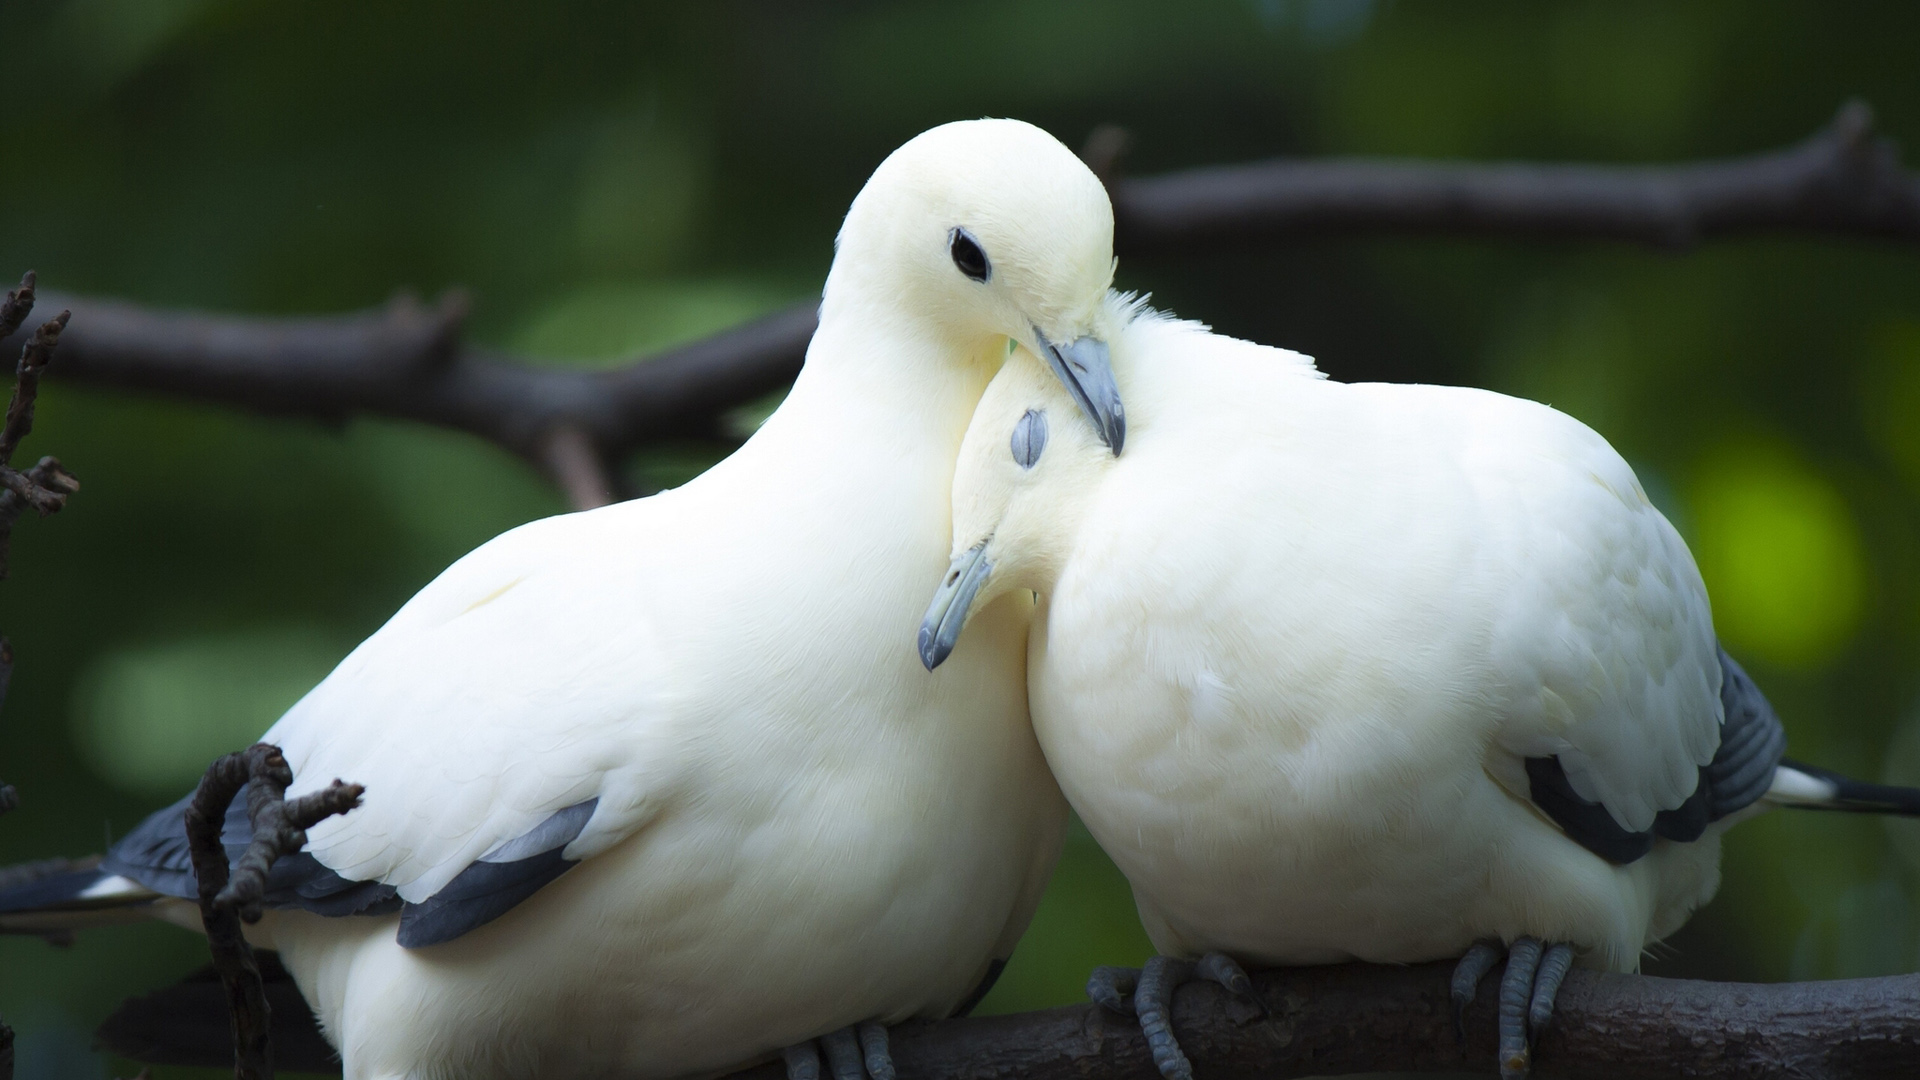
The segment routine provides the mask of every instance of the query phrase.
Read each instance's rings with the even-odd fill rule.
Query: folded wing
[[[401,913],[400,944],[415,947],[447,941],[497,917],[579,862],[617,843],[644,825],[658,805],[654,797],[674,761],[662,651],[648,610],[633,610],[634,583],[608,579],[608,530],[579,530],[577,516],[539,521],[499,537],[445,571],[284,716],[263,739],[281,746],[296,775],[289,796],[317,789],[338,777],[367,787],[362,807],[312,828],[307,849],[275,865],[267,902],[328,915]],[[155,814],[113,849],[104,868],[168,895],[191,897],[195,891],[183,829],[184,801]],[[230,811],[223,839],[235,855],[249,839],[244,793]]]

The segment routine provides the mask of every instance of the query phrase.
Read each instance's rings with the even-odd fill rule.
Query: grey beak
[[[931,671],[938,667],[951,653],[964,626],[972,603],[992,572],[992,563],[984,557],[987,541],[983,541],[954,559],[927,609],[918,637],[919,654],[926,668]]]
[[[1036,326],[1034,332],[1041,350],[1056,374],[1093,424],[1102,440],[1116,457],[1122,452],[1126,432],[1125,413],[1111,368],[1109,348],[1105,342],[1093,337],[1082,337],[1062,345],[1051,342]]]

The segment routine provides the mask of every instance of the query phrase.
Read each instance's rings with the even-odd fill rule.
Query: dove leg
[[[1461,959],[1456,967],[1451,980],[1451,999],[1454,1010],[1456,1036],[1463,1045],[1466,1039],[1465,1022],[1466,1010],[1476,996],[1480,982],[1504,954],[1505,948],[1497,941],[1481,941],[1475,943]]]
[[[787,1047],[783,1052],[788,1080],[823,1080],[821,1055],[824,1050],[827,1072],[824,1080],[895,1080],[895,1071],[890,1052],[887,1028],[882,1024],[870,1021],[837,1030],[814,1040]]]
[[[1530,1073],[1533,1048],[1550,1021],[1557,992],[1569,971],[1575,955],[1572,945],[1565,943],[1544,944],[1537,938],[1521,937],[1508,948],[1490,940],[1475,943],[1456,966],[1451,982],[1451,996],[1455,1011],[1456,1033],[1465,1042],[1465,1012],[1476,996],[1479,983],[1504,953],[1508,959],[1497,999],[1498,1065],[1502,1080],[1524,1080]]]
[[[1158,1070],[1166,1080],[1192,1080],[1192,1066],[1180,1048],[1171,1026],[1172,993],[1181,985],[1200,980],[1216,982],[1238,997],[1257,1002],[1250,979],[1235,961],[1221,953],[1207,953],[1197,962],[1162,956],[1150,958],[1143,969],[1104,967],[1096,969],[1088,982],[1088,996],[1108,1010],[1123,1013],[1132,1012],[1138,1018]]]
[[[1128,1015],[1133,1013],[1130,996],[1136,988],[1141,975],[1141,969],[1112,966],[1099,966],[1091,973],[1086,988],[1087,996],[1096,1003],[1112,1012]]]
[[[1534,984],[1543,949],[1539,938],[1521,937],[1509,946],[1506,970],[1502,978],[1498,999],[1498,1042],[1497,1059],[1502,1080],[1523,1080],[1530,1073],[1531,1049],[1527,1033],[1528,1011],[1532,1001]]]
[[[783,1051],[787,1080],[820,1080],[821,1072],[821,1063],[819,1053],[814,1042],[810,1041],[786,1047]]]
[[[1572,946],[1565,943],[1556,943],[1546,947],[1533,987],[1528,1017],[1529,1046],[1537,1045],[1552,1015],[1554,1002],[1561,984],[1569,971],[1574,957]]]

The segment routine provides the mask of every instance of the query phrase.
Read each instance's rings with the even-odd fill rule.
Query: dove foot
[[[1502,1080],[1524,1080],[1530,1073],[1533,1049],[1551,1018],[1555,998],[1574,958],[1572,946],[1564,943],[1545,945],[1534,937],[1522,937],[1504,949],[1495,942],[1476,942],[1455,968],[1451,989],[1458,1035],[1465,1041],[1465,1009],[1472,1001],[1482,978],[1489,972],[1504,950],[1508,961],[1499,988],[1497,1023],[1498,1040],[1497,1061]]]
[[[1193,981],[1210,981],[1218,983],[1236,996],[1258,1004],[1250,979],[1235,961],[1221,953],[1208,953],[1196,962],[1158,955],[1148,960],[1143,969],[1100,967],[1092,973],[1087,988],[1090,999],[1111,1011],[1137,1016],[1158,1070],[1166,1080],[1193,1080],[1192,1066],[1180,1048],[1171,1026],[1172,993],[1180,986]]]
[[[783,1052],[788,1080],[823,1080],[822,1055],[824,1051],[827,1072],[824,1080],[896,1080],[886,1026],[870,1021],[837,1030],[819,1038],[787,1047]]]

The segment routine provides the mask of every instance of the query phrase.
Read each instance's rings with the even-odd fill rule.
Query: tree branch
[[[271,1080],[273,1073],[271,1045],[271,1009],[254,953],[244,938],[242,923],[259,921],[268,872],[276,859],[300,850],[306,842],[305,830],[323,819],[358,807],[364,788],[335,781],[330,787],[289,802],[283,797],[293,775],[278,747],[263,743],[214,761],[203,777],[185,815],[200,912],[215,966],[226,995],[232,1029],[236,1080]],[[231,874],[222,834],[229,806],[243,786],[247,788],[252,838]]]
[[[1874,135],[1872,110],[1862,102],[1850,102],[1825,129],[1794,147],[1761,155],[1675,166],[1432,163],[1369,159],[1273,162],[1207,169],[1115,183],[1116,245],[1123,255],[1173,253],[1274,244],[1308,236],[1410,234],[1632,241],[1680,250],[1710,238],[1789,232],[1920,242],[1920,178],[1902,167],[1894,144]]]
[[[1535,1051],[1533,1074],[1538,1080],[1649,1080],[1682,1077],[1729,1080],[1793,1077],[1802,1080],[1905,1080],[1920,1061],[1920,976],[1783,984],[1730,984],[1574,971],[1561,989],[1552,1023]],[[1209,983],[1192,983],[1176,993],[1174,1028],[1198,1075],[1209,1080],[1262,1080],[1372,1072],[1487,1073],[1494,1071],[1496,979],[1488,979],[1471,1009],[1465,1046],[1456,1043],[1448,992],[1452,962],[1400,967],[1357,964],[1260,972],[1253,980],[1270,1016]],[[1090,1004],[1016,1015],[902,1025],[892,1030],[892,1052],[900,1076],[924,1080],[1085,1080],[1092,1077],[1152,1078],[1158,1075],[1136,1022]],[[732,1080],[783,1080],[781,1064],[773,1061],[735,1074]]]
[[[254,318],[161,311],[116,301],[61,297],[78,317],[63,343],[58,379],[142,391],[333,423],[361,414],[397,417],[465,430],[516,452],[548,472],[578,506],[597,505],[617,492],[615,463],[641,444],[717,434],[719,415],[791,382],[817,321],[813,305],[802,305],[616,370],[591,372],[541,367],[462,343],[464,300],[453,295],[429,307],[404,298],[374,311],[330,317]],[[1920,242],[1920,178],[1902,168],[1892,144],[1873,135],[1871,110],[1852,102],[1827,128],[1797,146],[1758,156],[1673,166],[1487,165],[1363,159],[1265,162],[1135,179],[1113,177],[1127,140],[1119,129],[1100,129],[1087,152],[1115,199],[1117,247],[1125,255],[1197,253],[1226,247],[1273,246],[1309,236],[1412,234],[1634,241],[1671,249],[1726,236],[1789,232]],[[0,319],[0,337],[19,334]]]
[[[461,344],[465,301],[454,294],[429,307],[403,297],[377,310],[341,316],[275,319],[160,311],[117,301],[59,297],[77,316],[61,347],[60,380],[148,392],[336,423],[358,414],[398,417],[469,431],[524,456],[583,501],[588,488],[569,455],[558,465],[552,448],[556,432],[590,450],[592,461],[616,460],[646,442],[714,435],[720,414],[792,382],[816,322],[812,308],[794,308],[618,370],[584,371],[536,366]]]

